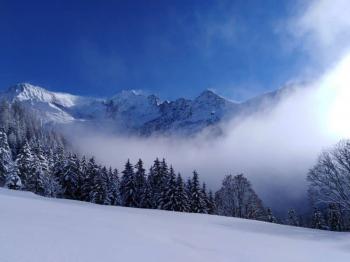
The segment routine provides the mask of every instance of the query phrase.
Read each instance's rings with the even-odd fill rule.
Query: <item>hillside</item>
[[[292,227],[246,220],[206,215],[177,213],[173,212],[102,206],[74,201],[43,198],[30,193],[0,189],[0,220],[3,226],[0,232],[1,262],[29,262],[48,261],[52,262],[127,261],[221,261],[285,261],[297,262],[308,261],[331,261],[344,262],[350,260],[350,233],[337,233]]]

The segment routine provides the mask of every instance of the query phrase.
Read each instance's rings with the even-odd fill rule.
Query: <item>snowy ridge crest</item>
[[[16,101],[21,103],[30,109],[35,110],[44,123],[62,124],[77,121],[82,121],[100,125],[104,123],[114,126],[116,130],[131,133],[142,135],[161,134],[171,134],[190,135],[199,132],[208,127],[215,127],[222,122],[246,112],[251,113],[273,104],[280,100],[284,91],[280,90],[260,96],[242,103],[233,102],[218,95],[211,90],[206,90],[193,100],[182,98],[177,99],[173,101],[163,101],[155,95],[145,95],[141,92],[133,90],[124,90],[115,95],[110,98],[104,99],[84,97],[65,93],[53,92],[41,87],[26,83],[21,83],[10,87],[4,92],[0,94],[0,99],[5,100],[12,103]],[[214,128],[215,132],[219,131]]]

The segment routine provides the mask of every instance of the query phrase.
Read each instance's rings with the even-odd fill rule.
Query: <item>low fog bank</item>
[[[204,133],[192,138],[166,137],[151,137],[147,138],[119,136],[101,129],[97,131],[90,128],[84,128],[76,126],[69,133],[73,144],[79,152],[89,155],[94,155],[99,162],[122,170],[125,162],[129,158],[135,164],[139,157],[144,160],[145,165],[148,169],[155,158],[165,158],[175,169],[186,177],[195,169],[200,173],[202,181],[206,182],[211,189],[217,190],[225,175],[244,173],[251,181],[255,189],[267,205],[277,209],[293,207],[298,209],[305,206],[306,188],[306,174],[313,165],[321,151],[339,140],[339,136],[333,134],[327,126],[327,117],[328,107],[332,104],[328,97],[329,92],[321,85],[315,85],[296,89],[271,109],[256,113],[248,117],[238,118],[230,122],[222,124],[223,136],[209,139]]]

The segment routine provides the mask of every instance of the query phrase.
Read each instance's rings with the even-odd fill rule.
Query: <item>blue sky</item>
[[[218,93],[235,100],[241,100],[269,90],[276,89],[299,74],[304,65],[309,63],[309,58],[301,48],[288,48],[283,26],[294,9],[293,1],[266,0],[196,1],[185,0],[171,1],[88,1],[34,1],[0,0],[0,79],[1,89],[18,82],[29,82],[53,90],[85,95],[110,96],[123,89],[142,89],[149,93],[156,93],[163,98],[194,97],[206,88],[214,89]]]

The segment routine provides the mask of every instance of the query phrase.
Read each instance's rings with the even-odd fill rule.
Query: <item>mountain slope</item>
[[[0,94],[0,98],[7,101],[11,103],[18,102],[22,104],[35,111],[41,119],[45,122],[63,123],[70,122],[75,120],[74,116],[69,113],[69,109],[84,104],[88,103],[90,99],[63,93],[55,93],[47,90],[43,88],[26,83],[22,83],[9,87],[8,90]]]
[[[53,262],[126,261],[177,261],[218,261],[275,262],[331,261],[344,262],[350,260],[350,234],[299,228],[241,219],[198,214],[190,214],[171,212],[95,205],[76,201],[41,198],[30,193],[0,189],[0,220],[4,226],[0,232],[1,262],[24,261],[28,262],[47,261]]]
[[[220,96],[209,90],[204,91],[196,98],[192,100],[183,98],[180,98],[174,101],[162,101],[157,97],[153,95],[148,96],[132,91],[123,91],[110,98],[102,99],[84,97],[63,93],[52,92],[40,87],[25,83],[21,83],[11,87],[4,92],[0,94],[0,98],[11,103],[18,102],[35,111],[38,116],[46,123],[62,124],[76,122],[76,121],[83,122],[97,126],[108,126],[116,130],[128,133],[134,133],[143,135],[160,134],[181,134],[188,135],[195,134],[210,126],[218,132],[217,124],[237,116],[256,112],[262,109],[270,108],[281,100],[286,90],[282,89],[247,101],[242,103],[236,103],[228,100]]]

